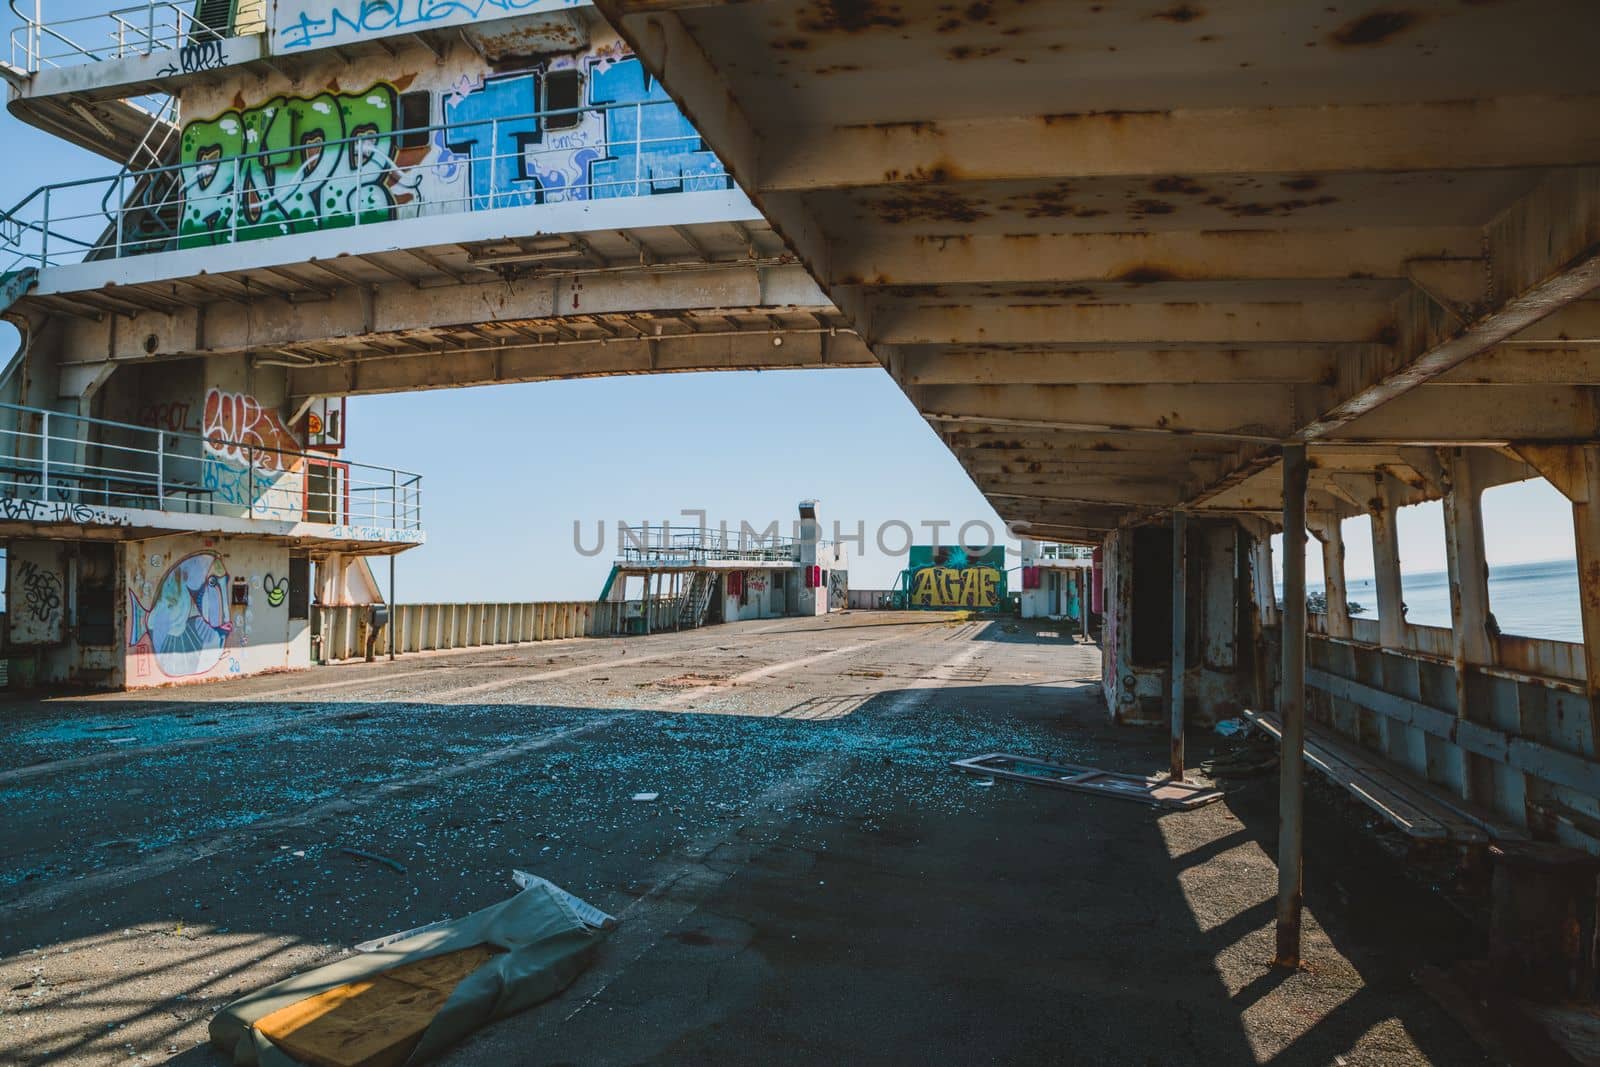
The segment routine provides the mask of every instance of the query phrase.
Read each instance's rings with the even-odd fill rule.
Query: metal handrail
[[[421,475],[343,460],[326,453],[281,449],[216,433],[198,435],[0,402],[0,515],[48,518],[50,511],[34,505],[63,505],[70,508],[123,507],[364,527],[401,532],[421,530]]]
[[[720,529],[657,527],[646,526],[639,530],[630,530],[630,537],[620,545],[619,562],[638,564],[699,564],[712,561],[793,562],[798,559],[797,546],[811,542],[790,537],[752,537],[746,532],[724,534]],[[642,532],[639,543],[627,543]],[[832,541],[818,540],[817,545],[831,545]],[[654,536],[658,543],[649,543]]]
[[[547,123],[554,118],[634,112],[633,137],[605,138],[575,148],[594,152],[599,159],[616,158],[610,149],[630,147],[634,162],[632,174],[601,181],[586,170],[586,180],[536,194],[544,202],[647,195],[668,181],[647,171],[643,156],[663,145],[693,144],[692,152],[707,151],[697,132],[645,137],[646,109],[677,109],[671,101],[642,101],[539,111],[454,123],[439,123],[255,151],[198,162],[182,162],[41,186],[0,217],[0,250],[40,268],[78,260],[92,250],[101,258],[118,258],[187,247],[179,219],[190,198],[210,216],[226,220],[217,231],[187,236],[207,245],[285,236],[290,225],[261,216],[262,205],[276,203],[275,186],[261,188],[256,179],[274,170],[266,161],[290,156],[299,162],[287,180],[309,181],[328,158],[353,161],[356,190],[369,183],[416,193],[428,176],[462,185],[460,195],[418,202],[417,213],[436,214],[527,205],[530,187],[500,188],[501,161],[516,160],[519,173],[542,157],[573,154],[574,145],[538,149],[528,144],[515,151],[462,154],[403,166],[393,159],[399,141],[421,139],[427,144],[463,143],[462,131],[488,129],[488,145],[498,145],[500,126],[516,123]],[[320,216],[316,224],[351,226],[390,219],[367,219],[368,208],[354,207]],[[731,182],[719,160],[715,168],[680,177],[679,183]],[[154,220],[170,231],[140,237],[138,224]],[[477,189],[470,173],[480,167],[487,169],[487,189]],[[410,207],[391,206],[386,210],[392,218]]]
[[[192,5],[161,0],[152,0],[91,15],[45,22],[42,0],[35,0],[31,17],[19,9],[17,0],[9,0],[9,7],[23,24],[13,29],[10,35],[12,65],[34,74],[47,65],[54,68],[87,60],[96,62],[177,49],[189,44],[222,40],[232,35],[232,27],[213,27],[198,20],[189,9]],[[83,44],[78,38],[91,41]]]

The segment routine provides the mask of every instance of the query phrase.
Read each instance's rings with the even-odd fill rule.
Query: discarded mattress
[[[1183,810],[1200,806],[1221,798],[1221,791],[1208,785],[1105,771],[1097,768],[1070,764],[1056,764],[1034,758],[1006,753],[992,753],[952,762],[951,767],[966,773],[1027,782],[1032,784],[1134,800],[1160,807]]]
[[[352,956],[290,978],[236,1000],[220,1011],[210,1023],[210,1040],[238,1065],[266,1067],[399,1067],[427,1062],[477,1028],[546,1000],[564,990],[588,965],[602,934],[615,920],[543,879],[517,872],[519,894],[476,913],[368,943]]]

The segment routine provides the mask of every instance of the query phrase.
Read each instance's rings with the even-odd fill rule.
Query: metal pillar
[[[1470,453],[1457,448],[1443,458],[1450,488],[1443,502],[1451,610],[1457,717],[1464,720],[1482,720],[1468,691],[1469,665],[1493,663],[1495,650],[1487,626],[1489,608],[1480,488],[1475,478]],[[1460,753],[1460,796],[1472,800],[1492,796],[1492,770],[1482,759],[1462,749]]]
[[[1283,447],[1283,516],[1284,600],[1281,629],[1282,661],[1279,709],[1282,734],[1282,750],[1280,768],[1278,887],[1275,964],[1294,967],[1299,966],[1301,936],[1304,777],[1306,604],[1305,575],[1307,461],[1304,444],[1290,444]]]
[[[1086,643],[1090,641],[1088,622],[1088,616],[1090,612],[1090,591],[1089,570],[1080,567],[1077,572],[1079,611],[1079,636],[1081,642]]]
[[[1393,649],[1407,648],[1406,626],[1397,524],[1398,497],[1395,480],[1380,471],[1375,475],[1375,491],[1370,516],[1375,588],[1377,603],[1380,647]],[[1409,727],[1386,716],[1379,716],[1377,726],[1380,748],[1386,757],[1415,768],[1420,761],[1413,752],[1413,738]]]
[[[1574,448],[1569,497],[1574,503],[1573,510],[1579,581],[1580,609],[1583,629],[1586,672],[1585,691],[1589,710],[1591,738],[1600,738],[1600,583],[1592,579],[1600,573],[1600,446],[1585,445]]]
[[[1174,510],[1172,526],[1172,640],[1169,691],[1171,722],[1171,752],[1170,775],[1174,781],[1183,781],[1185,756],[1184,687],[1186,667],[1187,514],[1182,508]]]
[[[1395,492],[1388,477],[1380,472],[1376,477],[1375,507],[1370,511],[1376,592],[1378,602],[1380,642],[1385,648],[1405,648],[1405,623],[1397,525]]]
[[[396,656],[396,632],[400,624],[398,606],[395,597],[395,554],[391,553],[389,557],[389,577],[388,588],[390,613],[388,658],[392,662]]]

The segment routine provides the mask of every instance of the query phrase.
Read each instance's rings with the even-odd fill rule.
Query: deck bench
[[[1481,846],[1493,840],[1527,840],[1527,833],[1506,824],[1432,784],[1419,781],[1413,773],[1343,737],[1325,725],[1307,719],[1305,750],[1307,765],[1340,786],[1408,836],[1420,842]],[[1276,714],[1246,709],[1242,716],[1270,735],[1281,740],[1281,727]]]

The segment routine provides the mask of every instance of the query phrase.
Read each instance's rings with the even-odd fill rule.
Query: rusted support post
[[[1573,509],[1586,673],[1585,688],[1589,713],[1591,745],[1600,741],[1600,446],[1586,445],[1572,449],[1580,456],[1575,463],[1575,492],[1567,494],[1575,501]]]
[[[400,625],[399,607],[395,599],[395,565],[396,553],[391,552],[389,556],[389,573],[388,592],[391,615],[388,643],[388,659],[392,662],[396,657],[396,632]]]
[[[1376,593],[1378,602],[1380,642],[1386,648],[1404,648],[1406,644],[1402,581],[1400,567],[1395,494],[1389,478],[1381,472],[1376,475],[1375,494],[1370,512]]]
[[[1185,748],[1185,686],[1186,662],[1187,514],[1180,507],[1174,511],[1172,525],[1172,640],[1169,691],[1171,723],[1170,754],[1170,775],[1175,782],[1184,779]]]
[[[1275,963],[1281,966],[1299,966],[1301,937],[1304,775],[1306,606],[1305,575],[1307,462],[1304,444],[1288,444],[1283,447],[1283,546],[1284,598],[1281,629],[1281,693],[1279,703],[1282,748],[1280,766],[1278,888]]]
[[[1441,456],[1449,488],[1443,506],[1452,628],[1457,718],[1472,721],[1483,720],[1469,692],[1469,667],[1494,663],[1495,653],[1488,627],[1489,604],[1480,487],[1474,473],[1471,452],[1454,448]],[[1490,768],[1481,759],[1461,749],[1460,795],[1469,800],[1480,800],[1492,796],[1493,788]]]
[[[1586,674],[1585,688],[1590,746],[1600,737],[1600,445],[1518,445],[1515,450],[1571,501],[1574,521],[1580,609],[1583,631],[1583,646]]]
[[[1345,548],[1340,521],[1337,516],[1327,516],[1319,523],[1318,531],[1322,549],[1323,571],[1327,605],[1327,632],[1329,636],[1349,639],[1352,635],[1352,629],[1345,570]]]
[[[1090,639],[1088,621],[1091,594],[1090,589],[1089,570],[1080,567],[1077,572],[1079,611],[1079,637],[1081,642],[1088,643]]]
[[[1380,646],[1390,649],[1404,649],[1408,647],[1396,514],[1399,504],[1396,484],[1391,477],[1380,471],[1375,475],[1374,496],[1369,507]],[[1415,768],[1420,760],[1413,753],[1413,740],[1406,725],[1380,715],[1377,724],[1379,742],[1384,755]]]

